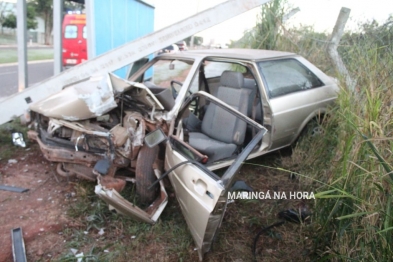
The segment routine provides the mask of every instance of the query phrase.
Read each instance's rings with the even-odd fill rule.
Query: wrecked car
[[[328,106],[336,99],[338,88],[335,81],[302,57],[292,53],[273,51],[242,49],[217,49],[213,50],[197,50],[172,54],[162,54],[145,63],[138,61],[132,65],[129,78],[123,79],[111,73],[104,76],[93,76],[86,80],[64,88],[61,92],[30,105],[31,128],[29,138],[37,141],[45,158],[57,164],[57,173],[65,177],[75,176],[97,182],[95,192],[112,208],[121,213],[149,223],[156,222],[167,202],[167,195],[162,178],[168,176],[197,247],[200,258],[208,251],[226,210],[228,192],[233,184],[235,175],[244,161],[293,144],[309,122],[326,113]],[[135,184],[135,192],[126,189],[129,184]],[[135,198],[129,197],[134,192]]]

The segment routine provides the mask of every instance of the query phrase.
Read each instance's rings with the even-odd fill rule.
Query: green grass
[[[28,57],[28,61],[45,60],[49,59],[53,59],[53,49],[31,49],[29,48],[27,53]],[[15,48],[8,48],[6,49],[0,49],[0,64],[7,63],[13,63],[18,62],[18,58],[17,49]]]
[[[316,260],[341,261],[391,261],[393,256],[392,239],[393,222],[392,199],[391,195],[393,182],[392,176],[393,150],[393,117],[392,102],[393,73],[392,28],[369,24],[361,37],[357,34],[347,34],[343,39],[339,50],[351,75],[357,79],[356,91],[352,93],[347,90],[344,80],[340,79],[342,89],[335,104],[324,124],[325,134],[319,139],[303,140],[295,150],[291,160],[298,165],[297,171],[304,176],[303,183],[318,193],[314,208],[314,254]],[[316,56],[308,57],[315,64],[322,61]]]

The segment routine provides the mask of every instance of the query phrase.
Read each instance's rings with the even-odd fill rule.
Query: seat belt
[[[210,92],[207,80],[205,74],[204,70],[204,66],[201,66],[200,69],[200,75],[202,79],[205,86],[205,91],[210,94]]]

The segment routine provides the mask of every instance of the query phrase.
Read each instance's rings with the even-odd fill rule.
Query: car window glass
[[[259,62],[258,65],[259,69],[264,77],[269,93],[270,98],[272,98],[290,93],[309,89],[322,86],[323,84],[312,72],[298,61],[294,59],[282,59],[284,60],[279,60]]]
[[[216,62],[212,61],[208,61],[206,62],[205,63],[205,74],[206,78],[209,78],[220,77],[223,71],[224,72],[226,70],[231,70],[232,63]]]
[[[169,88],[172,80],[179,81],[177,82],[183,83],[188,75],[192,65],[191,61],[171,60],[159,60],[151,66],[146,72],[144,81],[148,81],[158,87],[164,87]],[[181,87],[179,85],[175,85],[176,89],[178,89]]]
[[[83,28],[83,38],[86,39],[87,37],[87,28],[85,25]]]
[[[73,39],[77,38],[78,29],[76,25],[66,25],[64,35],[65,38],[69,39]]]

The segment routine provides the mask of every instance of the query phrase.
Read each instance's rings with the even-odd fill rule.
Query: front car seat
[[[230,157],[237,151],[237,148],[243,144],[245,136],[247,124],[242,120],[211,102],[208,106],[202,121],[201,132],[189,132],[189,144],[194,148],[209,157],[209,162],[212,162]],[[240,72],[224,71],[221,76],[220,81],[220,85],[217,90],[217,98],[226,103],[236,110],[246,115],[248,109],[250,90],[243,88],[244,84],[244,77]]]

